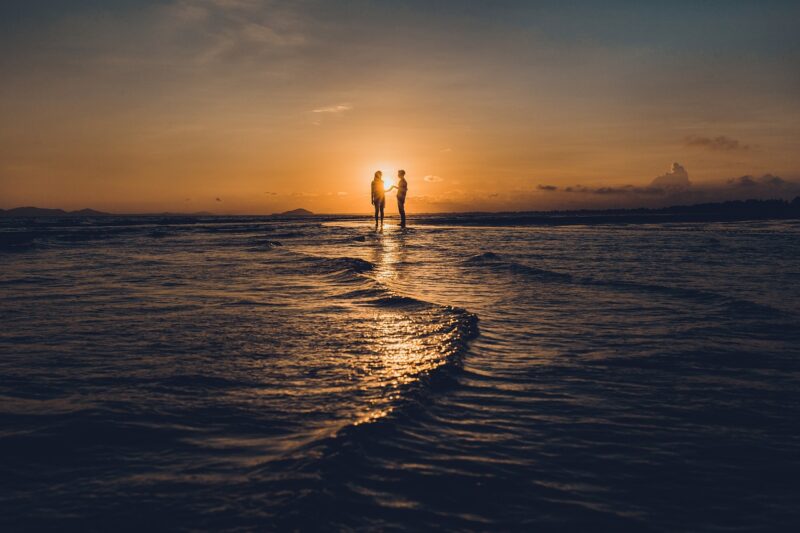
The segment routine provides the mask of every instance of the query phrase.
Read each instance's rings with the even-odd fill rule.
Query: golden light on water
[[[421,308],[410,314],[404,306],[376,306],[369,304],[364,315],[364,337],[370,347],[370,354],[360,356],[352,361],[354,374],[361,380],[360,388],[365,392],[381,389],[385,392],[374,398],[365,409],[356,416],[356,424],[369,423],[388,415],[394,410],[394,403],[401,389],[418,381],[422,375],[429,374],[447,363],[453,349],[451,328],[443,326],[442,318],[435,308]],[[376,266],[368,275],[382,286],[391,288],[392,284],[403,277],[403,271],[397,267],[406,260],[405,235],[394,229],[383,234],[373,243],[369,260]],[[384,298],[393,298],[392,293],[388,291]],[[412,300],[407,305],[414,305]]]

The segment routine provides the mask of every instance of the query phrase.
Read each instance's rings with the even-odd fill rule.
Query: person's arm
[[[387,188],[385,192],[390,192],[394,189],[398,189],[399,188],[395,185],[391,186],[388,190]]]

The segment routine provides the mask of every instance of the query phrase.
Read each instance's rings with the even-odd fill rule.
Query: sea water
[[[393,223],[377,234],[366,219],[170,218],[21,219],[0,221],[0,526],[4,530],[348,529],[569,530],[787,530],[800,523],[800,430],[800,222],[761,222],[543,227],[466,227],[432,216],[403,231]]]

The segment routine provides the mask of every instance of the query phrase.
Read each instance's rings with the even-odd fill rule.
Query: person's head
[[[398,176],[400,179],[404,179],[406,174],[405,170],[402,170],[402,169],[398,171]]]
[[[378,180],[382,179],[382,173],[379,169],[378,171],[376,171],[374,175],[374,179]]]

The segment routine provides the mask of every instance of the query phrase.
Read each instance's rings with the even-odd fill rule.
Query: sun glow
[[[407,167],[408,163],[404,166],[399,160],[392,160],[387,158],[382,160],[374,161],[363,166],[363,174],[369,177],[370,181],[376,171],[380,170],[382,174],[382,179],[384,183],[384,189],[388,191],[392,186],[396,185],[397,179],[397,174],[399,169]]]

